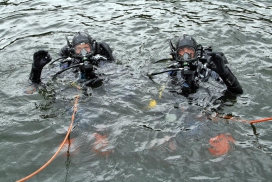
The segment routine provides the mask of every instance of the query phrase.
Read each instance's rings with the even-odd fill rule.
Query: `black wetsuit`
[[[86,58],[86,59],[82,60],[82,57],[74,55],[69,52],[68,46],[63,47],[60,52],[61,60],[59,64],[54,63],[53,65],[50,65],[50,70],[43,72],[43,77],[48,79],[48,75],[55,77],[65,76],[70,78],[67,80],[74,80],[76,77],[76,82],[81,84],[85,86],[96,87],[102,84],[103,79],[96,72],[96,68],[103,62],[109,62],[114,61],[113,54],[112,56],[112,51],[108,44],[102,42],[98,43],[96,49],[92,56]],[[44,87],[41,81],[41,75],[42,69],[36,70],[33,65],[32,68],[29,79],[31,84],[32,88],[28,86],[27,91],[28,93],[32,93],[36,90],[41,88],[40,86]],[[68,69],[73,66],[75,68]],[[81,62],[81,66],[76,66],[80,64]],[[69,74],[72,72],[74,74]]]
[[[184,93],[182,94],[187,94],[193,93],[199,88],[199,84],[202,82],[206,82],[211,78],[226,86],[228,91],[233,94],[242,94],[243,90],[240,84],[237,79],[231,71],[228,66],[224,65],[226,72],[223,74],[218,73],[209,68],[214,67],[216,65],[212,62],[207,63],[208,57],[209,57],[206,53],[202,54],[205,55],[205,56],[193,63],[180,63],[174,66],[174,67],[179,68],[183,68],[179,73],[175,71],[170,73],[170,76],[172,76],[172,82],[176,85],[180,86],[180,91]],[[225,65],[228,63],[226,58],[222,55],[223,60]],[[200,61],[205,59],[205,62]]]
[[[182,68],[181,71],[174,71],[170,72],[170,80],[169,84],[171,91],[188,97],[188,102],[194,105],[197,105],[208,109],[209,110],[217,110],[221,108],[224,104],[223,103],[227,102],[228,104],[235,103],[237,95],[242,94],[243,90],[240,84],[237,79],[228,67],[224,63],[225,74],[220,74],[215,71],[211,69],[213,62],[209,62],[209,67],[207,61],[203,62],[198,60],[191,66],[187,66],[188,64],[178,63],[178,64],[174,63],[174,68]],[[207,57],[203,60],[207,60],[208,55]],[[223,62],[227,63],[227,60]]]

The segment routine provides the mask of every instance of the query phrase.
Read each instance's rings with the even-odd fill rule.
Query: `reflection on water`
[[[92,90],[92,96],[80,101],[70,142],[56,159],[45,169],[28,181],[170,181],[211,180],[218,179],[224,181],[270,181],[271,159],[272,151],[270,122],[265,122],[252,126],[238,121],[256,119],[271,116],[271,70],[272,66],[271,55],[271,14],[272,4],[269,0],[255,1],[250,0],[242,1],[185,1],[106,1],[56,1],[1,0],[0,5],[1,14],[0,20],[1,86],[1,110],[0,114],[1,158],[0,177],[1,181],[14,181],[22,178],[36,170],[46,162],[54,153],[66,134],[72,114],[73,98],[77,91],[70,88],[61,93],[59,85],[52,86],[57,92],[55,97],[45,97],[41,94],[25,95],[23,91],[27,82],[31,66],[33,51],[46,48],[55,59],[61,47],[66,44],[65,34],[71,39],[74,31],[87,30],[95,39],[108,42],[114,50],[118,64],[110,64],[99,70],[107,74],[108,81],[102,87]],[[170,92],[166,86],[162,93],[161,89],[168,81],[166,75],[159,75],[154,78],[155,83],[145,76],[147,72],[161,69],[167,63],[151,64],[156,60],[168,57],[170,51],[168,45],[169,39],[174,40],[183,33],[192,34],[201,45],[212,45],[214,50],[224,52],[230,63],[231,68],[244,88],[245,93],[236,99],[234,104],[227,104],[220,112],[236,116],[236,121],[219,118],[212,120],[202,115],[204,106],[202,102],[190,105],[188,99]],[[231,141],[226,147],[229,153],[213,157],[209,151],[211,139],[214,145],[224,134],[231,135]],[[107,155],[99,155],[94,149],[100,148],[98,140],[104,142],[103,149]],[[207,99],[203,91],[202,99]]]

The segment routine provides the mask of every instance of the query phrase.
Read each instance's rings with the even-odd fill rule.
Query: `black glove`
[[[36,52],[35,52],[33,56],[33,63],[32,68],[36,69],[40,69],[40,70],[48,63],[52,60],[52,59],[49,53],[47,53],[49,52],[44,50],[40,50]]]
[[[221,76],[219,77],[221,77],[228,74],[229,73],[229,69],[225,66],[225,63],[227,63],[227,61],[223,53],[217,52],[210,52],[206,54],[210,56],[207,61],[208,62],[208,66],[207,67],[216,72]]]
[[[35,83],[39,83],[41,82],[40,78],[42,70],[45,65],[51,61],[51,57],[49,53],[47,51],[43,50],[38,50],[40,51],[35,52],[33,56],[33,62],[31,71],[29,79],[33,82]]]
[[[107,43],[103,42],[99,43],[98,44],[98,51],[97,53],[107,57],[108,60],[110,61],[114,61],[114,59],[112,53],[113,51],[112,50]]]

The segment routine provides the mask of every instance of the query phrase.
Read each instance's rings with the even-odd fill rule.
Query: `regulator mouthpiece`
[[[86,56],[87,52],[88,53],[86,49],[82,49],[80,52],[80,53],[82,56]]]
[[[187,53],[184,53],[183,58],[184,61],[186,61],[190,59],[191,59],[191,55]]]

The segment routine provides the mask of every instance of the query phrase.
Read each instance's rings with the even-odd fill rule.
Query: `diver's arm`
[[[227,87],[227,90],[232,93],[237,94],[242,94],[243,92],[243,90],[240,84],[237,79],[231,71],[225,64],[227,61],[223,53],[218,53],[212,52],[207,54],[211,56],[208,59],[210,69],[211,69],[219,74],[220,77],[223,81]]]
[[[33,83],[37,84],[41,83],[41,79],[40,79],[43,67],[48,63],[51,61],[51,57],[49,53],[48,52],[43,50],[38,50],[40,51],[35,52],[33,56],[33,62],[29,78],[29,80]]]
[[[242,94],[243,92],[243,90],[239,82],[238,81],[238,80],[228,67],[226,65],[226,69],[228,69],[227,73],[225,74],[220,75],[219,73],[219,75],[224,82],[227,87],[227,90],[231,92],[232,93],[238,94]]]
[[[41,78],[41,75],[42,69],[38,69],[34,67],[33,66],[32,64],[32,68],[30,73],[29,80],[34,83],[39,84],[41,81],[40,76]]]

